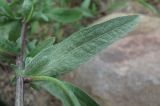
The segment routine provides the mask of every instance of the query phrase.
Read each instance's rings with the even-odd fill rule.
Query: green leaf
[[[91,11],[92,10],[90,10],[86,8],[76,8],[79,9],[81,11],[83,16],[89,17],[93,17],[93,15]]]
[[[29,52],[30,52],[34,49],[36,48],[37,44],[37,39],[35,39],[31,41],[30,39],[30,42],[27,43],[27,49],[26,53],[29,54]]]
[[[40,25],[38,21],[33,21],[31,24],[31,33],[36,33],[40,32]]]
[[[33,17],[33,21],[43,21],[41,22],[45,21],[43,22],[49,22],[50,20],[47,14],[46,14],[42,12],[34,12]]]
[[[0,24],[2,24],[7,23],[9,19],[8,18],[8,17],[1,15],[1,12],[0,15]]]
[[[18,48],[16,48],[16,44],[7,40],[1,38],[0,41],[0,55],[12,56],[16,56],[17,52],[18,52]]]
[[[11,18],[13,18],[13,15],[12,10],[8,4],[5,0],[0,0],[0,14],[2,11],[2,14]]]
[[[126,6],[127,2],[126,0],[123,0],[119,1],[114,2],[116,1],[109,2],[107,5],[107,8],[106,9],[108,13],[110,13],[115,10],[118,9],[122,8]]]
[[[34,49],[28,54],[29,57],[33,57],[41,51],[44,50],[44,49],[49,47],[52,46],[55,41],[55,38],[52,37],[42,42]]]
[[[14,41],[16,38],[17,40],[18,35],[19,37],[18,33],[20,29],[20,23],[17,21],[13,21],[15,22],[9,22],[4,24],[0,24],[0,38],[3,38],[8,39]],[[14,29],[17,28],[16,30]]]
[[[77,87],[76,87],[71,84],[64,82],[58,80],[54,78],[45,76],[32,76],[31,79],[40,81],[44,81],[39,83],[35,83],[33,84],[32,82],[33,85],[39,88],[39,86],[43,87],[45,89],[53,95],[55,96],[57,95],[61,95],[63,94],[59,94],[60,90],[64,91],[63,90],[63,89],[57,87],[60,85],[64,85],[63,86],[62,88],[68,88],[65,90],[68,90],[68,92],[72,92],[72,96],[74,93],[74,96],[70,98],[72,98],[73,98],[73,97],[77,99],[76,102],[77,100],[79,101],[78,106],[80,102],[80,105],[83,106],[101,106],[97,103],[95,102],[97,101],[95,101],[83,91]],[[60,81],[59,85],[58,85],[55,84],[57,80],[59,83]],[[60,97],[58,96],[57,97],[65,99],[64,98],[65,97]],[[72,106],[71,103],[67,103],[71,105],[68,106]],[[69,98],[67,99],[66,100],[70,99]],[[64,102],[63,102],[64,104],[66,103]],[[67,105],[68,104],[64,105],[67,106]],[[56,89],[55,87],[56,85]]]
[[[11,26],[11,30],[10,28],[8,39],[11,41],[17,42],[15,41],[20,37],[21,27],[21,23],[17,21],[13,23],[13,26]]]
[[[34,7],[34,3],[33,0],[24,0],[23,4],[22,5],[22,12],[25,18],[25,21],[28,22],[31,18],[33,14]]]
[[[81,5],[82,8],[84,8],[88,9],[90,5],[91,1],[92,0],[83,0],[83,1]]]
[[[35,6],[35,10],[34,8],[35,12],[34,11],[33,15],[32,21],[37,21],[48,22],[53,21],[52,13],[53,9],[53,5],[54,1],[52,0],[46,0],[44,3],[44,0],[34,0],[35,2],[34,1]]]
[[[74,69],[80,65],[81,64],[87,61],[92,57],[103,49],[119,39],[123,37],[134,27],[137,22],[138,16],[134,15],[130,16],[125,16],[116,18],[94,26],[83,29],[71,35],[71,36],[60,43],[57,44],[42,51],[36,55],[30,63],[26,64],[25,70],[25,75],[37,75],[58,76],[65,73],[66,73]]]
[[[73,8],[54,8],[52,12],[52,15],[51,15],[54,20],[58,22],[65,23],[69,23],[74,22],[80,19],[81,19],[82,15],[81,11],[77,10],[79,9]]]
[[[25,12],[29,12],[33,4],[33,0],[24,0],[23,4],[22,5],[22,10]]]
[[[64,106],[80,106],[80,104],[78,100],[72,91],[61,81],[55,78],[44,76],[31,76],[33,77],[29,77],[34,81],[42,81],[38,83],[40,84],[38,85],[41,85],[45,90],[49,92],[54,96],[55,96],[61,100]]]
[[[78,99],[81,105],[82,106],[101,106],[97,103],[95,102],[97,101],[95,101],[83,91],[80,89],[76,87],[71,84],[67,83],[65,83],[68,88],[71,89],[71,90],[75,95]]]
[[[0,53],[0,62],[5,62],[10,63],[14,61],[15,59],[16,58],[12,58],[8,56],[7,56],[4,54]]]
[[[155,8],[157,7],[155,7],[151,4],[149,3],[145,0],[136,0],[145,7],[148,8],[148,9],[156,14],[160,14],[160,12]]]
[[[32,59],[32,57],[26,57],[25,62],[25,64],[28,64]]]
[[[96,14],[98,9],[96,5],[96,3],[93,3],[91,6],[91,10],[93,14]]]

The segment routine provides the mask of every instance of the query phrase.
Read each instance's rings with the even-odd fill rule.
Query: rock
[[[116,8],[111,12],[114,13],[112,12],[117,13],[123,13],[121,12],[126,13],[135,13],[146,14],[152,16],[157,16],[160,14],[156,13],[158,12],[154,10],[149,7],[145,6],[146,5],[141,3],[137,0],[126,0],[124,3],[124,0],[118,2],[122,2],[118,5],[121,5],[118,7],[121,7],[116,9]],[[111,0],[114,2],[116,2],[116,0]],[[123,2],[123,6],[122,4]],[[155,7],[156,9],[156,6]],[[106,11],[107,13],[107,10]]]
[[[128,34],[130,35],[116,42],[109,47],[104,50],[95,57],[85,64],[81,65],[78,69],[62,78],[73,83],[83,89],[91,95],[103,106],[160,106],[160,54],[160,18],[153,18],[146,16],[141,16],[140,24],[136,27],[138,28],[132,32]],[[101,19],[97,22],[99,22],[115,17],[122,15],[122,14],[114,14]],[[128,14],[123,14],[124,16]]]

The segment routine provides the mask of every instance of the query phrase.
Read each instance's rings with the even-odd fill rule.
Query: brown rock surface
[[[105,49],[94,58],[89,61],[89,62],[85,64],[80,66],[76,71],[69,74],[63,78],[72,82],[88,92],[91,95],[103,106],[160,106],[160,18],[153,18],[146,16],[141,16],[140,23],[137,27],[135,31],[131,32],[128,36],[111,45],[110,47]],[[123,15],[121,14],[113,14],[113,15],[101,19],[97,22],[101,22],[112,17]]]

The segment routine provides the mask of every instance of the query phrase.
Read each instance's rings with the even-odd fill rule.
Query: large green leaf
[[[133,27],[137,22],[138,17],[134,15],[132,16],[125,16],[116,18],[100,24],[90,27],[81,30],[73,34],[68,38],[58,44],[41,51],[41,52],[34,57],[32,61],[27,64],[26,65],[25,70],[25,75],[39,75],[58,76],[74,69],[80,65],[81,64],[87,61],[93,56],[104,48],[108,46],[119,39],[125,36]]]
[[[80,104],[77,98],[71,90],[61,81],[55,78],[44,76],[31,76],[33,77],[29,77],[34,81],[42,81],[37,85],[40,85],[46,90],[52,94],[52,95],[57,97],[58,98],[62,101],[64,106],[80,106]]]

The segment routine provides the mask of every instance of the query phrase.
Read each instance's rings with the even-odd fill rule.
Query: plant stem
[[[21,47],[20,54],[17,58],[16,63],[17,67],[18,65],[19,71],[23,71],[24,67],[25,67],[24,60],[26,45],[26,39],[27,25],[24,21],[22,24],[21,35]],[[24,85],[23,77],[19,76],[17,77],[16,86],[16,95],[15,102],[15,106],[24,106],[24,96],[23,83]]]

